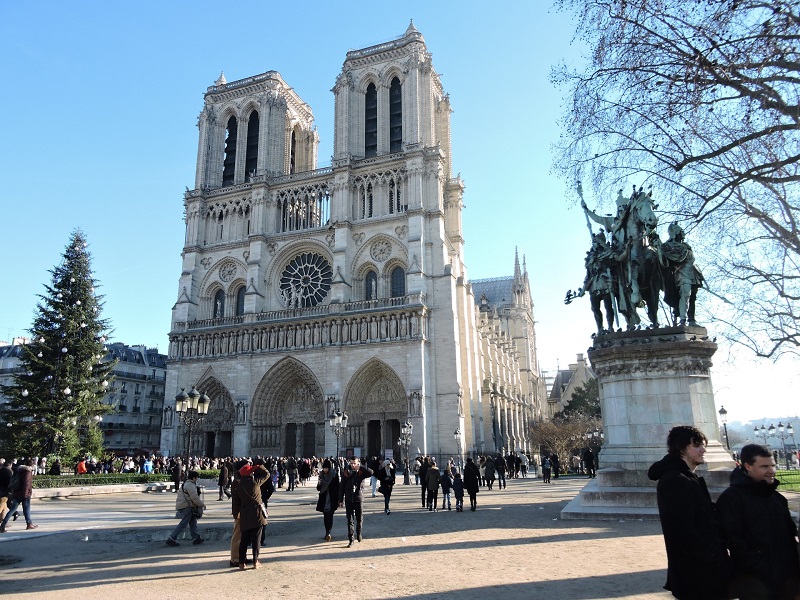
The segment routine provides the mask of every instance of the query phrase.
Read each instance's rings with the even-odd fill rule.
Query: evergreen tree
[[[40,295],[30,333],[30,343],[23,345],[20,355],[20,372],[14,375],[11,386],[0,386],[0,391],[8,401],[0,407],[0,446],[8,457],[57,455],[67,462],[86,454],[101,456],[103,435],[98,426],[101,415],[110,411],[110,407],[101,401],[111,380],[114,363],[106,360],[106,338],[107,322],[100,317],[102,297],[95,294],[96,284],[92,277],[90,258],[83,233],[76,229],[65,250],[61,264],[50,271],[52,278],[45,294]]]
[[[570,400],[568,406],[561,411],[556,413],[555,417],[560,418],[567,418],[577,416],[581,416],[590,419],[600,419],[601,415],[599,393],[599,385],[597,379],[591,378],[583,384],[576,387],[573,392]]]

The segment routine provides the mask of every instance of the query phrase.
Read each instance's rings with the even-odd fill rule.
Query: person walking
[[[480,487],[480,472],[478,467],[470,456],[467,460],[464,471],[464,486],[466,489],[470,499],[470,503],[471,511],[475,511],[477,507],[477,501],[476,497]]]
[[[495,479],[495,461],[491,456],[487,456],[484,463],[485,473],[485,477],[486,483],[488,490],[492,490]]]
[[[775,479],[776,465],[773,456],[766,447],[749,443],[741,449],[740,464],[731,474],[729,488],[722,492],[716,504],[716,512],[719,517],[733,564],[732,590],[736,597],[746,600],[766,598],[777,600],[794,600],[800,596],[800,564],[798,557],[797,527],[790,514],[786,497],[777,491],[780,482]]]
[[[542,470],[542,475],[543,483],[551,484],[551,471],[552,467],[551,462],[549,456],[544,455],[541,462]]]
[[[558,480],[560,471],[560,460],[557,454],[553,453],[551,456],[551,461],[553,477]],[[549,483],[549,478],[548,481]]]
[[[286,491],[293,491],[296,487],[296,482],[298,470],[297,461],[294,456],[289,456],[286,461],[286,469],[288,480],[288,485]]]
[[[232,476],[232,465],[227,457],[221,464],[218,481],[219,493],[218,501],[222,501],[224,494],[229,500],[231,497],[230,489],[233,477]]]
[[[423,460],[421,465],[419,469],[419,479],[421,488],[421,492],[422,508],[425,509],[426,507],[427,478],[427,473],[430,466],[430,459],[426,456]]]
[[[498,453],[495,459],[495,469],[497,476],[498,486],[498,490],[505,489],[507,485],[506,482],[507,462],[502,453]]]
[[[438,491],[440,484],[440,471],[436,464],[435,460],[431,459],[430,465],[426,475],[427,493],[428,491],[427,506],[429,511],[437,512]]]
[[[587,448],[583,455],[583,459],[585,468],[589,478],[596,478],[596,468],[595,455],[591,448]]]
[[[317,488],[319,495],[318,501],[316,507],[316,511],[323,513],[325,532],[324,541],[331,541],[332,537],[331,535],[334,513],[338,507],[339,491],[340,486],[339,481],[338,469],[334,471],[331,461],[326,458],[322,464],[322,469],[319,474]]]
[[[379,470],[377,471],[376,476],[380,484],[378,491],[384,496],[385,512],[388,516],[391,513],[390,508],[390,500],[396,480],[396,468],[392,460],[383,459],[380,464]]]
[[[16,512],[17,507],[21,504],[23,509],[23,513],[26,523],[26,529],[29,530],[39,527],[32,523],[30,515],[30,503],[32,495],[32,484],[33,472],[35,468],[35,463],[29,459],[26,464],[21,464],[17,465],[16,472],[12,475],[9,488],[10,493],[7,506],[7,512],[0,525],[0,533],[5,533],[8,526],[8,521]]]
[[[173,530],[165,542],[169,546],[178,546],[177,538],[184,530],[188,524],[194,546],[203,543],[203,539],[198,532],[197,521],[198,517],[197,510],[204,510],[206,506],[200,495],[197,483],[200,474],[196,471],[192,470],[188,472],[187,477],[181,486],[178,494],[176,498],[176,514],[180,519],[179,523]]]
[[[464,483],[460,473],[457,471],[453,477],[453,493],[455,497],[456,511],[459,512],[463,512],[464,488]]]
[[[453,485],[453,475],[450,469],[447,468],[442,471],[440,479],[440,483],[442,491],[442,501],[441,510],[447,509],[449,512],[451,509],[451,493]]]
[[[728,596],[729,563],[726,548],[720,536],[712,502],[704,480],[694,472],[705,460],[707,439],[704,433],[695,427],[683,425],[671,428],[667,438],[668,454],[649,468],[648,477],[657,482],[657,503],[667,555],[667,581],[664,586],[673,596],[682,600],[725,600]]]
[[[348,535],[349,543],[347,547],[351,547],[355,536],[358,542],[362,542],[363,520],[362,504],[363,500],[363,481],[373,475],[373,471],[369,468],[361,465],[359,458],[353,456],[345,470],[339,492],[339,507],[345,506],[348,523]]]
[[[241,534],[238,556],[238,567],[240,571],[245,570],[246,557],[248,545],[252,547],[253,568],[258,569],[261,565],[259,559],[262,528],[267,525],[267,510],[263,502],[261,491],[261,486],[271,475],[263,463],[257,466],[247,464],[240,469],[240,479],[232,499],[232,516],[239,519]]]

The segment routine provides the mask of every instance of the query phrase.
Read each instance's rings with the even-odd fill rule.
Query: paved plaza
[[[661,589],[665,579],[665,555],[658,522],[629,521],[597,522],[560,521],[559,512],[587,480],[561,478],[548,485],[532,479],[511,480],[507,490],[478,493],[479,511],[429,513],[421,508],[418,486],[396,485],[390,516],[383,513],[383,497],[365,499],[364,541],[347,548],[345,511],[336,511],[332,543],[323,541],[322,515],[313,510],[317,495],[312,483],[291,493],[278,489],[270,501],[269,540],[261,555],[262,569],[242,572],[228,567],[231,523],[228,501],[216,502],[216,489],[206,492],[209,509],[199,526],[207,542],[196,547],[184,539],[178,548],[167,547],[163,542],[175,522],[173,493],[132,493],[32,501],[32,516],[39,529],[26,532],[20,518],[0,539],[0,588],[6,594],[40,599],[131,598],[195,598],[223,593],[225,597],[244,597],[262,587],[275,598],[388,598],[541,599],[549,600],[606,598],[651,599],[672,597]]]

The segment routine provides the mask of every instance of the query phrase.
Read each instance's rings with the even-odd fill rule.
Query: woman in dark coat
[[[472,458],[467,458],[467,460],[464,471],[464,488],[466,489],[470,499],[471,511],[475,511],[477,507],[477,503],[476,496],[479,490],[480,484],[480,473],[479,469]]]
[[[380,463],[380,468],[375,474],[380,485],[378,491],[384,495],[385,509],[386,515],[390,514],[390,509],[389,507],[390,499],[396,479],[396,469],[392,461],[383,459]]]
[[[263,504],[260,485],[271,475],[264,465],[255,466],[247,464],[240,469],[241,478],[233,493],[232,502],[232,513],[234,518],[239,518],[241,534],[241,540],[239,546],[239,570],[245,570],[247,549],[248,545],[252,546],[253,561],[254,569],[260,568],[259,558],[261,535],[261,528],[267,524],[266,510]]]
[[[332,471],[332,464],[329,459],[325,459],[322,464],[322,469],[320,473],[317,488],[319,495],[316,511],[323,513],[325,530],[326,532],[324,537],[325,541],[331,541],[331,534],[334,512],[338,508],[339,488],[339,481],[338,472]]]

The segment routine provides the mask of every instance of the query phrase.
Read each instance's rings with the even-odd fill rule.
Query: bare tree
[[[563,122],[563,139],[557,147],[554,169],[569,180],[589,178],[599,194],[611,200],[623,183],[652,183],[663,214],[661,222],[679,221],[701,247],[710,286],[735,301],[714,316],[730,325],[726,335],[762,356],[775,357],[787,352],[800,353],[800,234],[798,227],[800,164],[800,9],[794,0],[557,0],[557,5],[578,15],[577,36],[588,44],[592,57],[583,73],[561,65],[553,70],[553,80],[568,89],[569,99]]]
[[[531,426],[530,437],[534,449],[556,454],[560,458],[561,466],[565,469],[569,466],[568,459],[573,454],[573,450],[581,450],[588,445],[587,433],[602,427],[600,419],[578,414],[567,417],[556,417],[551,420],[539,422]]]

